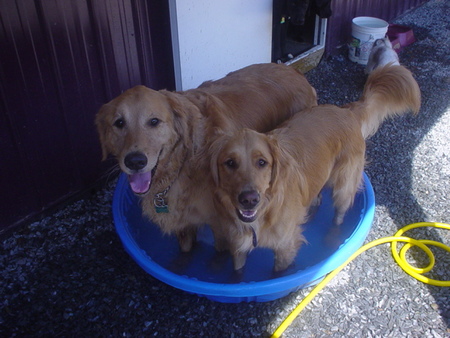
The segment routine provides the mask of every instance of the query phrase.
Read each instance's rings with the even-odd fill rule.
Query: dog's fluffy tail
[[[419,86],[409,70],[402,66],[389,64],[376,69],[369,75],[364,88],[363,94],[359,101],[349,105],[348,108],[360,117],[363,137],[367,138],[375,134],[381,124],[385,119],[411,111],[415,114],[419,112],[421,103],[421,96]]]

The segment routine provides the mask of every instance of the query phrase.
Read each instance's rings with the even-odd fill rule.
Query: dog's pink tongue
[[[145,193],[149,190],[151,179],[151,172],[147,172],[145,173],[141,173],[130,175],[129,174],[129,179],[130,185],[134,193],[141,194]]]

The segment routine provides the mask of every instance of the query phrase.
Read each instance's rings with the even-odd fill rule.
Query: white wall
[[[254,63],[271,62],[272,22],[272,0],[170,0],[171,20],[175,70],[177,90],[185,90],[196,87],[206,80],[217,79],[232,71]]]

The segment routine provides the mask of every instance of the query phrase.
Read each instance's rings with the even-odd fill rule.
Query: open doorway
[[[291,64],[300,63],[299,67],[303,72],[315,67],[320,60],[325,48],[326,29],[327,19],[331,14],[330,1],[308,0],[273,0],[273,7],[272,53],[272,62]]]

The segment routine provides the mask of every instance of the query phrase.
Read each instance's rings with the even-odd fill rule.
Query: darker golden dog
[[[155,91],[143,86],[134,87],[103,106],[97,114],[96,121],[104,157],[110,154],[116,158],[122,171],[128,174],[131,189],[142,197],[142,206],[144,214],[161,227],[163,233],[175,233],[178,237],[182,251],[189,251],[195,238],[196,228],[214,220],[215,213],[210,190],[212,183],[209,172],[209,164],[205,156],[206,150],[218,131],[232,131],[245,127],[264,132],[269,131],[299,111],[316,105],[316,93],[303,75],[294,69],[284,65],[270,64],[257,64],[231,73],[220,80],[206,82],[198,88],[182,92]]]
[[[325,185],[331,186],[335,212],[334,223],[337,227],[343,222],[346,211],[350,208],[361,183],[365,159],[365,139],[374,133],[385,118],[408,111],[418,112],[420,105],[420,89],[409,71],[401,66],[389,65],[375,70],[368,79],[361,99],[345,108],[329,105],[315,106],[297,114],[274,130],[265,134],[246,129],[219,138],[210,146],[211,168],[216,186],[215,201],[219,214],[219,220],[214,224],[218,250],[229,248],[233,257],[235,270],[239,270],[244,266],[247,254],[256,246],[267,247],[275,251],[275,271],[284,270],[292,263],[303,240],[301,226],[306,221],[309,208],[320,200],[320,192]]]

